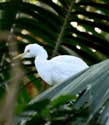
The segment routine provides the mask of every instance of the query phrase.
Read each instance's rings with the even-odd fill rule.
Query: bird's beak
[[[26,54],[26,52],[23,53],[18,55],[13,58],[13,60],[19,59],[23,59]]]

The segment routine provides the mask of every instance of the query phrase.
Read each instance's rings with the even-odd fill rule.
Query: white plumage
[[[33,57],[35,58],[35,66],[40,76],[44,81],[50,85],[57,84],[55,83],[60,83],[66,80],[70,77],[74,75],[87,68],[88,68],[88,65],[81,59],[77,57],[68,55],[57,56],[49,60],[47,59],[48,57],[48,55],[45,49],[41,46],[37,44],[30,44],[26,46],[24,51],[23,56],[24,57],[28,58]]]

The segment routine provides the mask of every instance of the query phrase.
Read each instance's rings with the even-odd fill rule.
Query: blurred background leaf
[[[68,14],[68,10],[71,5],[72,0],[0,0],[0,31],[1,29],[0,36],[0,74],[0,96],[1,100],[6,91],[11,80],[16,77],[10,78],[10,67],[13,63],[13,60],[10,58],[8,44],[8,36],[6,32],[12,32],[16,37],[16,41],[18,48],[18,52],[21,53],[23,52],[25,46],[30,43],[37,43],[43,46],[47,51],[50,59],[52,57],[54,49],[59,37],[59,34],[63,27],[63,23],[67,14]],[[56,51],[56,55],[67,54],[78,56],[84,60],[90,66],[97,63],[101,62],[109,57],[109,21],[109,2],[106,0],[74,0],[72,10],[69,17],[66,21],[66,26],[64,27],[64,31],[60,40],[60,44],[58,47],[58,51]],[[34,66],[34,59],[25,59],[21,60],[22,66],[23,71],[24,70],[25,74],[21,83],[20,89],[18,95],[18,101],[16,107],[16,112],[22,112],[23,109],[31,99],[38,95],[49,87],[37,76],[37,72]],[[13,52],[13,57],[17,55]]]

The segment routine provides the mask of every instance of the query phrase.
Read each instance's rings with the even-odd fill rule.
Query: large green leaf
[[[7,0],[4,2],[0,0],[0,30],[2,31],[7,30],[12,33],[16,35],[16,41],[18,48],[19,53],[23,52],[25,46],[30,43],[37,43],[43,45],[46,49],[49,55],[49,59],[51,57],[57,41],[62,42],[56,54],[71,54],[75,53],[86,61],[90,65],[97,63],[109,57],[109,37],[109,6],[109,2],[105,0],[99,0],[95,1],[90,0],[86,1],[87,0],[74,1],[73,6],[70,12],[68,11],[71,6],[72,0],[59,0],[59,4],[54,3],[52,0],[40,0],[34,4],[30,1],[31,2],[20,0]],[[102,106],[106,104],[104,107],[103,113],[100,115],[100,119],[104,125],[107,118],[108,120],[108,70],[108,61],[95,65],[83,72],[78,74],[72,78],[62,84],[54,86],[47,91],[39,95],[35,100],[36,102],[46,98],[53,100],[63,94],[70,94],[79,96],[73,106],[79,110],[81,106],[83,106],[87,102],[90,109],[90,114],[87,115],[89,122],[96,116],[98,112],[100,113]],[[10,67],[13,62],[10,58],[8,47],[8,37],[6,33],[5,38],[1,38],[2,34],[0,34],[0,83],[0,91],[2,96],[6,91],[8,84],[17,76],[13,76],[10,79]],[[24,70],[25,74],[24,76],[38,89],[39,93],[42,91],[42,84],[40,79],[36,79],[36,71],[33,71],[34,67],[34,62],[32,58],[29,64],[23,63],[29,60],[22,60],[22,67]],[[25,82],[24,80],[20,87],[19,95],[17,105],[17,113],[22,112],[26,105],[30,100],[30,96],[27,92]],[[58,109],[60,111],[53,112],[52,115],[55,122],[52,122],[52,124],[61,124],[65,123],[60,120],[56,120],[59,118],[67,118],[62,115],[67,111],[61,111]],[[43,120],[43,116],[35,116],[40,119],[38,123],[35,118],[28,124],[39,123],[43,124],[47,120]],[[48,103],[47,106],[43,112],[48,115],[50,110]],[[64,104],[64,100],[59,99],[60,102],[56,101],[54,105],[59,105]],[[60,37],[60,33],[64,27],[64,29]],[[61,117],[57,113],[62,113]],[[73,124],[79,123],[78,119],[75,123]],[[27,33],[22,32],[26,29]],[[65,15],[69,15],[68,19]],[[103,84],[98,84],[102,81]],[[74,113],[74,116],[77,116],[77,114]],[[66,20],[65,27],[64,25],[63,25]],[[59,37],[62,39],[58,41]]]

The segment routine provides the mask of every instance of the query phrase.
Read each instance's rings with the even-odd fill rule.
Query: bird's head
[[[37,44],[30,44],[26,46],[24,50],[24,55],[23,56],[24,58],[28,58],[35,57],[39,50],[39,49],[41,46]]]
[[[40,56],[41,57],[42,56],[46,58],[48,57],[47,53],[42,46],[39,45],[35,43],[36,44],[30,44],[25,47],[24,51],[25,52],[15,57],[14,59],[16,59],[20,57],[21,58],[30,58]]]

